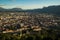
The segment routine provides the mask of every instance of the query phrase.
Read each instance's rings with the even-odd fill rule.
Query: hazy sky
[[[9,8],[15,8],[13,7],[19,8],[28,9],[41,8],[45,6],[56,5],[60,5],[60,0],[0,0],[0,7]]]

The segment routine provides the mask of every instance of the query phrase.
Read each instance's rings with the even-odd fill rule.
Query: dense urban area
[[[43,13],[39,13],[35,14],[35,13],[32,14],[28,12],[0,12],[0,40],[60,40],[60,16],[52,15],[54,14]]]

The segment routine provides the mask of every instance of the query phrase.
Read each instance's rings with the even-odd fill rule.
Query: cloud
[[[4,7],[5,5],[4,4],[0,4],[0,7]]]
[[[0,6],[6,6],[4,4],[0,4]]]

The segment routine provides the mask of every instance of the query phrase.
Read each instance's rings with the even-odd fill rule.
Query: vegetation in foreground
[[[5,33],[0,33],[0,40],[60,40],[60,34],[58,34],[58,32],[51,30],[41,30],[40,32],[36,33],[32,34],[34,33],[30,34],[25,34],[27,33],[23,34],[22,33],[18,34],[7,33],[3,34]]]

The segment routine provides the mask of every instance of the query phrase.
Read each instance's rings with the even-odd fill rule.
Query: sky
[[[60,0],[0,0],[0,7],[7,8],[17,8],[28,9],[32,9],[41,8],[54,5],[60,5]]]

